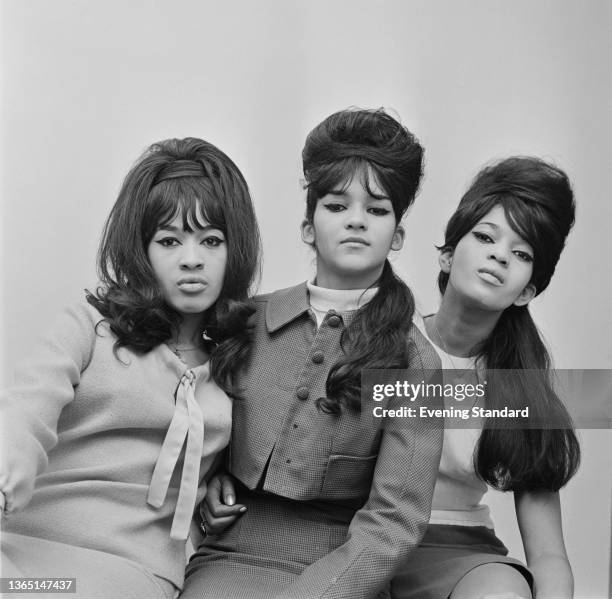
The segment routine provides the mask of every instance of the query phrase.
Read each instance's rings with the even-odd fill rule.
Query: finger
[[[235,487],[233,479],[230,475],[224,475],[221,482],[222,486],[222,494],[224,503],[229,506],[233,506],[236,501],[236,496]]]
[[[236,504],[229,506],[216,500],[212,501],[206,499],[201,505],[201,510],[206,510],[213,518],[222,517],[233,516],[233,515],[237,516],[247,511],[247,507],[241,504]]]
[[[217,475],[211,479],[207,485],[206,494],[204,499],[206,504],[214,511],[224,505],[222,493],[222,484],[221,480]]]
[[[219,502],[221,499],[221,491],[222,485],[221,478],[217,473],[208,481],[207,486],[207,497],[214,497],[219,499]]]
[[[237,514],[224,517],[217,517],[211,514],[209,510],[205,507],[201,509],[201,516],[203,521],[202,526],[203,531],[207,534],[217,534],[221,532],[230,525],[238,518]]]
[[[240,504],[236,504],[233,506],[227,506],[223,504],[217,504],[211,505],[204,501],[201,505],[201,515],[210,522],[213,523],[220,518],[227,518],[229,517],[236,518],[246,511],[246,507]]]
[[[236,521],[237,517],[230,517],[228,518],[221,518],[217,519],[214,523],[207,521],[203,523],[203,530],[208,534],[218,534],[224,531],[225,529]]]

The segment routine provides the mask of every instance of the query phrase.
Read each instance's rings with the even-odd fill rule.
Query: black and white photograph
[[[612,202],[609,198],[612,130],[612,3],[608,0],[310,0],[234,0],[0,0],[1,164],[0,425],[0,597],[103,599],[612,599]]]

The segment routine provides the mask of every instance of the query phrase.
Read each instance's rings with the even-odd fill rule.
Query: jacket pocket
[[[330,455],[329,457],[321,495],[327,499],[341,500],[352,499],[366,499],[369,494],[376,462],[378,455],[359,457],[343,455]]]

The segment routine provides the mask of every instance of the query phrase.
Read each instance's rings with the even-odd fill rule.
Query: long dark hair
[[[260,241],[258,228],[248,188],[242,174],[229,157],[212,144],[197,138],[163,140],[150,146],[127,175],[104,227],[98,254],[98,272],[103,285],[87,296],[87,301],[99,310],[117,337],[116,348],[126,347],[136,352],[146,353],[170,338],[180,324],[180,315],[165,302],[147,256],[147,248],[156,230],[181,215],[185,231],[197,228],[201,217],[225,234],[228,249],[226,270],[222,290],[216,303],[203,315],[201,327],[212,340],[201,340],[202,346],[210,354],[212,375],[215,381],[230,394],[234,394],[232,374],[236,366],[244,362],[250,339],[247,321],[253,311],[247,295],[259,269]]]
[[[577,470],[580,459],[580,449],[569,414],[553,389],[548,371],[551,363],[548,351],[526,305],[518,306],[512,305],[503,311],[491,334],[478,348],[478,354],[487,368],[487,408],[529,408],[530,420],[542,423],[554,423],[554,427],[520,429],[508,428],[495,419],[487,419],[474,456],[474,464],[480,477],[497,489],[518,491],[545,490],[555,491],[565,485]],[[461,239],[496,205],[502,206],[509,224],[533,249],[534,258],[531,282],[539,295],[548,285],[575,219],[575,206],[573,192],[567,175],[554,165],[534,157],[511,157],[484,168],[478,173],[448,223],[441,251],[453,251]],[[439,290],[444,294],[449,278],[448,273],[440,272],[438,278]],[[513,369],[505,376],[502,370]]]
[[[364,189],[370,190],[369,176],[373,176],[389,196],[398,223],[415,198],[421,178],[423,165],[423,149],[414,135],[383,110],[354,110],[341,111],[331,115],[311,131],[306,140],[302,155],[307,194],[306,207],[306,221],[312,222],[318,200],[340,185],[348,186],[356,173],[362,172]],[[362,370],[368,368],[407,368],[409,359],[408,332],[411,326],[414,309],[414,299],[408,286],[395,275],[387,259],[378,283],[379,289],[373,299],[358,311],[349,327],[342,332],[341,345],[345,355],[330,370],[326,385],[326,397],[318,400],[318,408],[326,413],[339,414],[343,405],[353,411],[360,410],[360,378]]]

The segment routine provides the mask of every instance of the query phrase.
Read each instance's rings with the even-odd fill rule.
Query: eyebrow
[[[157,232],[162,231],[166,231],[175,233],[187,231],[182,227],[178,227],[173,225],[167,224],[169,225],[164,225],[157,228]],[[222,230],[210,224],[207,225],[193,230],[201,231],[216,230]]]
[[[497,224],[486,221],[480,221],[482,222],[478,222],[477,225],[487,225],[495,229],[499,229],[499,227]]]
[[[368,197],[375,200],[386,200],[391,201],[390,196],[374,194],[368,191]],[[331,189],[327,194],[337,196],[348,196],[346,189],[339,190],[335,190]]]
[[[487,225],[496,230],[500,228],[497,224],[486,221],[482,221],[478,223],[475,226],[483,225]],[[531,248],[531,244],[527,241],[517,234],[522,243],[523,243],[530,246]]]

